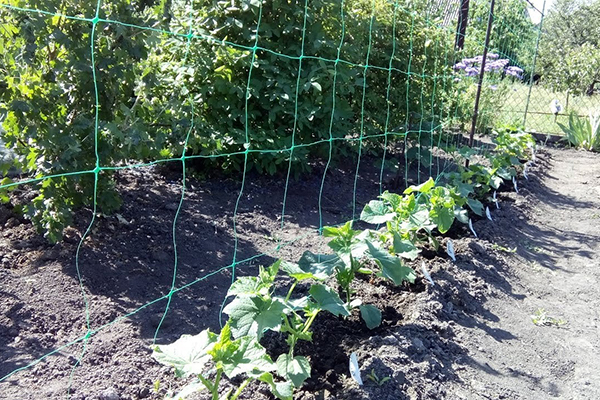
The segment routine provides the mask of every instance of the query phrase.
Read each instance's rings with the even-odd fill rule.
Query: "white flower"
[[[554,99],[553,101],[552,99],[550,106],[552,113],[556,115],[560,113],[562,109],[562,107],[559,102],[558,99]]]

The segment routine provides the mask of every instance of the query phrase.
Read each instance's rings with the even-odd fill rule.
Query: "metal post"
[[[528,93],[525,111],[524,110],[523,126],[524,130],[526,127],[526,123],[529,106],[532,91],[533,83],[533,78],[534,78],[537,59],[539,49],[539,45],[542,32],[543,23],[545,15],[546,0],[544,1],[542,8],[541,17],[536,45],[536,50],[534,56],[532,70],[530,74],[529,90]]]
[[[466,30],[468,25],[469,7],[469,0],[461,0],[461,3],[457,28],[455,42],[455,49],[460,50],[464,49],[464,43],[466,34]]]
[[[469,140],[469,147],[472,148],[473,147],[474,137],[478,115],[480,98],[481,94],[482,85],[484,77],[485,68],[489,44],[493,22],[495,0],[491,0],[490,11],[489,11],[487,28],[486,33],[484,48],[478,81],[472,123]],[[465,163],[466,169],[469,165],[469,159],[467,159]]]

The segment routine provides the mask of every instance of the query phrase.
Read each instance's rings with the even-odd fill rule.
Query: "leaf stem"
[[[198,376],[199,379],[211,393],[214,400],[215,391],[215,387],[219,386],[217,382],[212,382],[200,374]]]
[[[290,288],[286,297],[285,300],[286,304],[288,302],[290,298],[292,293],[296,286],[298,282],[296,279]]]
[[[247,378],[240,386],[229,400],[236,400],[241,393],[244,389],[252,380],[252,378]]]
[[[217,368],[215,380],[213,387],[211,391],[212,395],[212,400],[219,400],[218,397],[219,393],[218,392],[218,388],[220,381],[222,373],[222,369],[221,368]]]
[[[315,319],[318,313],[318,311],[316,311],[305,323],[301,333],[305,333],[309,330],[311,325]]]

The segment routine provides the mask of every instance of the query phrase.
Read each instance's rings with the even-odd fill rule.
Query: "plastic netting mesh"
[[[173,295],[229,269],[234,280],[237,266],[264,256],[240,257],[239,209],[245,195],[248,176],[252,170],[284,174],[280,219],[283,230],[290,210],[287,200],[296,175],[301,176],[307,159],[319,159],[323,166],[315,211],[318,222],[310,234],[317,234],[323,229],[324,186],[340,158],[352,160],[350,169],[354,182],[350,209],[336,223],[356,218],[362,204],[357,198],[357,188],[367,155],[379,159],[378,193],[389,187],[390,168],[396,173],[401,186],[437,178],[453,167],[453,159],[442,155],[444,149],[462,145],[471,120],[475,80],[454,67],[462,58],[482,55],[489,3],[474,2],[465,50],[454,49],[460,1],[355,1],[333,0],[285,2],[252,0],[217,3],[197,1],[164,1],[152,7],[121,1],[98,0],[93,7],[76,2],[30,1],[4,1],[0,6],[4,81],[2,102],[3,139],[19,154],[23,171],[0,185],[0,191],[26,186],[36,190],[62,182],[89,197],[80,205],[89,208],[92,216],[77,246],[74,264],[84,304],[85,334],[1,376],[0,382],[75,344],[82,345],[81,354],[70,372],[73,377],[86,352],[88,341],[99,332],[153,305],[164,304],[164,311],[152,338],[159,339],[164,318],[171,312]],[[159,296],[105,324],[95,325],[90,318],[91,304],[81,257],[103,206],[107,176],[122,170],[147,171],[146,167],[179,162],[182,173],[169,237],[173,256],[171,285]],[[180,224],[189,183],[190,162],[205,161],[204,167],[232,171],[240,181],[231,217],[233,247],[231,261],[193,279],[178,281]],[[536,123],[525,115],[528,98],[535,99],[537,87],[532,87],[538,30],[527,16],[514,17],[529,6],[516,0],[511,7],[499,7],[489,50],[524,71],[518,79],[495,73],[484,84],[480,120],[484,127],[500,121]],[[53,147],[55,159],[42,158],[35,149]],[[272,249],[272,255],[301,237],[279,243]],[[539,112],[532,100],[528,113]],[[40,126],[30,123],[37,112]],[[122,94],[127,101],[113,100]]]

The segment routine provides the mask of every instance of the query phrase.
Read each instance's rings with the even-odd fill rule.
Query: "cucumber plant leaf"
[[[412,241],[402,238],[398,232],[393,232],[393,250],[396,255],[403,258],[414,260],[418,257],[420,251]]]
[[[240,346],[240,340],[231,341],[231,329],[230,324],[226,324],[222,329],[218,338],[218,340],[213,347],[209,350],[207,352],[212,358],[215,363],[219,363],[219,366],[221,366],[231,359]]]
[[[201,380],[196,380],[188,384],[178,392],[172,397],[167,396],[163,400],[177,400],[184,399],[193,394],[197,392],[207,388],[205,384]]]
[[[208,352],[213,349],[219,338],[219,336],[207,329],[196,335],[183,335],[178,340],[171,344],[165,345],[157,345],[152,347],[154,351],[152,355],[159,363],[174,367],[176,376],[180,377],[201,374],[204,372],[207,363],[212,360],[212,356]]]
[[[278,330],[281,325],[282,318],[281,316],[285,306],[282,302],[276,299],[266,298],[262,298],[258,296],[245,296],[241,297],[237,297],[222,310],[230,316],[231,329],[235,338],[251,335],[260,339],[266,329]]]
[[[378,308],[374,306],[369,304],[359,306],[362,319],[364,320],[366,324],[369,329],[373,329],[379,326],[382,320],[382,316],[381,312]]]
[[[381,199],[390,204],[392,209],[396,209],[401,205],[403,200],[401,196],[395,193],[391,193],[388,191],[386,191],[378,197],[382,198]]]
[[[291,381],[296,388],[301,387],[305,380],[311,376],[311,370],[310,363],[306,357],[300,356],[293,357],[288,354],[281,354],[276,362],[278,374]]]
[[[279,269],[283,261],[279,260],[266,269],[262,266],[259,267],[259,275],[255,277],[240,277],[233,283],[228,291],[228,296],[253,295],[266,295],[269,293]]]
[[[266,349],[252,336],[247,336],[239,339],[239,346],[234,352],[229,355],[227,362],[223,362],[223,371],[230,379],[241,374],[246,374],[251,377],[256,377],[260,376],[265,372],[273,371],[276,367],[269,355],[266,353]]]
[[[348,316],[351,314],[339,296],[332,288],[319,284],[311,285],[309,292],[320,308],[329,312],[336,316],[342,315],[343,316]]]
[[[383,201],[377,200],[372,200],[366,205],[361,213],[360,218],[363,221],[374,224],[380,224],[385,223],[392,220],[396,217],[396,213]]]
[[[442,204],[438,204],[433,207],[430,212],[429,215],[431,219],[437,226],[439,232],[443,234],[447,232],[450,229],[455,218],[454,209],[453,204],[451,208],[446,207]]]
[[[457,206],[454,211],[455,217],[458,221],[464,224],[468,224],[469,219],[467,210],[463,209],[465,208],[459,207]]]
[[[401,225],[401,230],[412,231],[417,231],[423,229],[430,231],[435,228],[435,226],[430,219],[429,211],[425,208],[420,206],[420,207],[415,208],[414,212],[409,215],[408,220],[404,221]]]
[[[293,395],[294,386],[291,381],[275,382],[273,374],[269,372],[267,372],[258,377],[258,380],[268,384],[270,388],[272,394],[280,400],[293,400]]]
[[[432,189],[433,189],[435,185],[435,181],[430,177],[428,180],[420,185],[414,185],[407,188],[404,192],[404,194],[410,194],[414,192],[427,193]]]
[[[415,283],[416,275],[413,269],[403,265],[401,259],[388,253],[387,251],[377,247],[368,241],[367,244],[369,248],[369,252],[371,256],[381,269],[381,276],[388,279],[392,280],[396,285],[400,285],[403,281],[407,281],[411,283]]]
[[[302,256],[298,263],[298,267],[302,272],[288,266],[283,266],[284,270],[289,273],[291,272],[290,276],[296,279],[299,277],[306,276],[302,274],[309,274],[318,280],[325,280],[331,276],[335,267],[342,262],[338,256],[334,255],[318,255],[306,250]]]
[[[484,211],[484,207],[481,201],[480,201],[476,199],[470,198],[466,201],[469,207],[474,213],[480,216],[483,216]]]
[[[491,176],[490,181],[490,186],[495,189],[499,189],[499,187],[503,184],[504,180],[499,176],[495,174]]]

